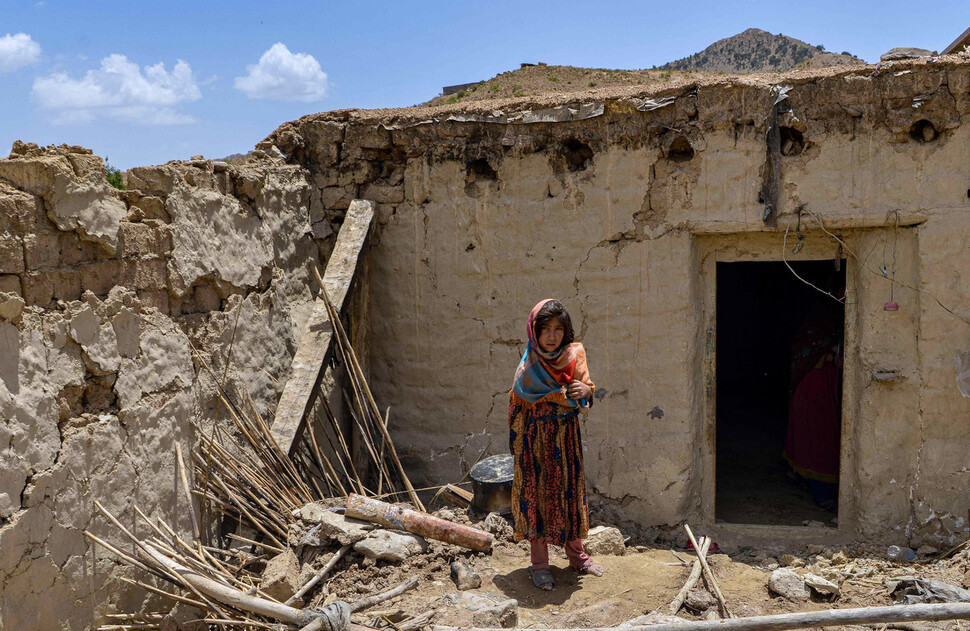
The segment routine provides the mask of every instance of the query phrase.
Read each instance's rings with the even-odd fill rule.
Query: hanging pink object
[[[887,311],[897,311],[899,308],[898,302],[891,301],[890,302],[886,302],[884,305],[884,310]]]

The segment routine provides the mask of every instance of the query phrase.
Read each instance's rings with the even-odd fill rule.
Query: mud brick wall
[[[597,504],[632,525],[670,527],[686,519],[713,526],[714,462],[713,369],[714,260],[781,260],[785,228],[796,229],[796,209],[802,204],[860,256],[850,257],[841,533],[865,538],[890,536],[915,543],[960,541],[968,535],[966,489],[970,487],[970,402],[958,392],[953,357],[970,349],[970,257],[970,129],[963,125],[970,109],[970,66],[964,58],[795,73],[777,79],[787,87],[791,112],[782,113],[781,175],[777,217],[766,226],[760,194],[766,156],[766,130],[775,84],[741,76],[705,83],[680,82],[657,93],[618,91],[426,109],[333,112],[310,116],[282,126],[266,140],[311,173],[311,207],[336,220],[348,200],[358,196],[378,202],[379,226],[369,257],[372,383],[381,403],[390,406],[394,434],[419,484],[455,481],[485,447],[501,452],[507,440],[507,390],[525,342],[524,317],[538,298],[560,297],[572,311],[602,397],[585,423],[587,477]],[[864,255],[898,237],[897,281],[898,312],[885,312],[889,282]],[[803,220],[807,247],[787,258],[833,259],[839,244],[807,213]],[[873,379],[879,371],[895,371],[900,377],[889,384]]]
[[[111,556],[89,544],[81,533],[86,529],[128,551],[131,546],[97,516],[93,501],[99,501],[138,532],[132,504],[187,533],[192,525],[178,481],[174,447],[179,442],[187,455],[194,445],[194,426],[207,427],[221,417],[215,385],[202,367],[200,357],[221,376],[229,359],[228,389],[249,390],[262,413],[272,415],[296,341],[311,307],[309,264],[321,264],[328,246],[312,236],[309,213],[310,186],[304,169],[257,157],[242,165],[198,160],[130,170],[125,192],[108,185],[102,160],[81,147],[38,147],[17,142],[9,158],[0,160],[0,548],[0,629],[89,629],[105,621],[104,613],[153,605],[148,596],[118,580],[125,573]]]

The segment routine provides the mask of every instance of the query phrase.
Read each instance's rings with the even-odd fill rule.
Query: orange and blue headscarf
[[[586,399],[576,400],[566,397],[566,388],[574,380],[579,380],[593,387],[588,372],[585,349],[581,343],[566,344],[551,352],[543,351],[537,341],[534,328],[535,319],[542,307],[553,299],[544,299],[535,305],[529,315],[527,323],[528,346],[516,370],[511,395],[521,404],[531,408],[540,402],[553,401],[575,407],[589,407],[592,402]]]

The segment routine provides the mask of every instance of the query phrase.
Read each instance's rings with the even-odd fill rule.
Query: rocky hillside
[[[836,65],[862,64],[864,61],[846,52],[838,54],[824,52],[824,47],[810,45],[802,41],[781,34],[775,35],[759,29],[752,28],[734,36],[717,41],[702,51],[685,58],[667,63],[659,68],[673,70],[703,70],[715,72],[737,73],[786,71],[800,65],[816,67]],[[825,54],[824,64],[813,64],[810,60]]]

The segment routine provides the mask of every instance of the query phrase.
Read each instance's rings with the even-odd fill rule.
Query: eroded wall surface
[[[133,512],[133,505],[184,533],[191,532],[189,510],[179,484],[174,444],[191,453],[196,426],[206,428],[220,416],[216,389],[201,361],[226,380],[228,391],[249,390],[258,408],[271,417],[297,340],[311,305],[308,265],[320,263],[320,242],[313,237],[309,213],[310,186],[304,169],[264,157],[240,166],[201,160],[134,169],[127,174],[127,191],[116,191],[106,182],[103,160],[80,147],[39,147],[16,143],[9,158],[0,160],[0,512],[0,629],[87,629],[105,621],[105,613],[157,606],[145,593],[118,580],[129,572],[81,535],[85,529],[131,554],[132,546],[95,511],[97,500],[136,533],[147,534]]]
[[[585,425],[587,476],[591,491],[618,515],[646,526],[712,520],[713,429],[709,397],[716,332],[705,330],[713,303],[702,257],[719,252],[738,260],[781,260],[785,229],[795,231],[799,206],[810,248],[789,257],[835,258],[842,238],[850,261],[851,369],[847,367],[842,532],[870,537],[888,535],[915,543],[965,538],[970,466],[970,404],[957,390],[953,357],[970,349],[970,260],[964,255],[970,232],[970,129],[963,125],[970,107],[970,67],[965,58],[949,57],[937,63],[917,62],[783,77],[792,111],[781,113],[780,194],[776,216],[763,222],[762,179],[766,155],[766,123],[775,95],[763,80],[731,78],[703,85],[683,83],[658,94],[637,94],[540,104],[528,115],[482,109],[326,113],[286,124],[267,139],[312,173],[311,205],[323,217],[337,218],[353,196],[378,201],[380,225],[369,255],[372,383],[382,404],[390,405],[393,431],[420,483],[454,482],[484,449],[501,452],[507,439],[507,390],[525,342],[525,317],[536,300],[552,296],[566,301],[588,350],[599,398]],[[889,288],[878,251],[895,242],[898,312],[883,311]],[[875,380],[876,372],[896,373],[894,380]]]

